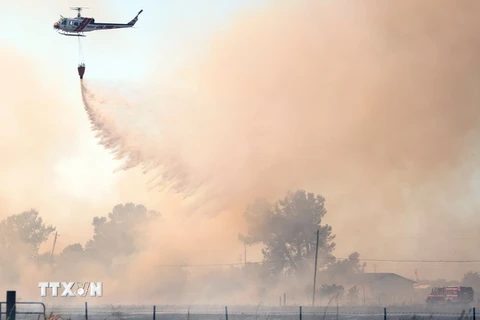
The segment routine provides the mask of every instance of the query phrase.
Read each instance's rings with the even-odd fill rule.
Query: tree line
[[[201,280],[189,278],[189,269],[183,267],[178,270],[158,270],[163,276],[163,282],[158,279],[151,293],[173,294],[172,287],[178,288],[174,293],[180,295],[184,293],[181,289],[189,286],[188,293],[192,292],[195,282],[202,281],[204,294],[209,294],[231,292],[254,285],[256,291],[260,296],[279,283],[288,283],[307,295],[312,293],[312,280],[316,247],[316,233],[319,229],[318,262],[318,274],[321,281],[317,288],[320,295],[329,296],[345,293],[350,300],[358,299],[358,287],[350,288],[347,293],[340,283],[347,278],[363,272],[366,264],[362,263],[358,252],[351,253],[347,259],[337,259],[334,254],[336,244],[332,226],[322,222],[327,213],[324,197],[301,189],[287,194],[273,203],[261,198],[256,199],[245,208],[244,217],[247,224],[247,232],[238,234],[238,238],[245,246],[262,245],[263,263],[248,263],[243,266],[232,267],[227,270],[208,273]],[[40,248],[56,230],[55,226],[46,224],[37,210],[33,209],[9,216],[0,222],[0,276],[3,283],[14,284],[21,280],[24,264],[34,264],[40,266],[50,266],[56,270],[67,270],[73,272],[75,263],[79,261],[91,261],[102,267],[106,274],[121,274],[124,270],[115,262],[122,258],[127,261],[137,253],[144,251],[148,236],[145,226],[163,218],[159,212],[147,209],[144,205],[131,203],[117,204],[107,216],[94,217],[92,221],[93,235],[85,244],[75,243],[69,245],[56,255],[49,252],[40,253]],[[478,273],[470,272],[464,276],[463,281],[480,288],[480,277]],[[210,287],[205,289],[207,281]]]

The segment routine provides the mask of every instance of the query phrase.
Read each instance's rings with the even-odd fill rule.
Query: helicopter
[[[137,15],[128,23],[111,23],[95,22],[94,18],[81,17],[81,13],[82,9],[89,9],[85,7],[71,7],[70,9],[78,12],[77,17],[73,18],[67,18],[60,15],[60,19],[54,23],[53,27],[60,35],[70,36],[85,37],[84,33],[93,31],[126,28],[130,28],[134,26],[138,20],[138,16],[143,12],[143,9],[139,11]]]

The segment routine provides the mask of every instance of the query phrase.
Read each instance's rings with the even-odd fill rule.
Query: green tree
[[[61,255],[65,255],[82,253],[85,251],[80,243],[74,243],[76,244],[71,244],[65,247],[62,251]]]
[[[359,290],[357,286],[352,286],[348,291],[348,292],[347,296],[350,302],[353,303],[357,302],[357,301],[359,297]]]
[[[68,261],[68,260],[72,259],[76,260],[80,257],[85,253],[83,246],[79,243],[75,243],[67,246],[63,249],[59,256],[60,260]]]
[[[29,258],[37,257],[40,245],[46,241],[51,233],[55,231],[55,227],[49,225],[45,225],[37,210],[32,209],[21,213],[10,216],[0,222],[0,251],[12,251],[17,253],[15,254],[25,254]]]
[[[480,274],[477,272],[470,271],[466,273],[465,273],[461,281],[462,284],[466,286],[470,286],[477,290],[474,291],[480,290]]]
[[[147,235],[146,230],[148,223],[160,217],[159,213],[151,210],[147,210],[146,206],[129,203],[116,205],[107,217],[94,217],[92,224],[94,227],[94,234],[92,239],[88,241],[85,247],[85,253],[91,258],[108,265],[112,262],[114,257],[121,256],[128,256],[142,249]]]
[[[335,282],[342,281],[348,281],[348,279],[352,279],[353,276],[358,273],[362,273],[367,263],[360,263],[360,254],[356,252],[349,255],[348,259],[339,260],[335,259],[322,271],[321,278],[327,278],[331,281]]]
[[[31,209],[31,210],[10,216],[0,222],[0,276],[4,284],[14,285],[21,277],[21,266],[26,263],[32,263],[36,262],[31,258],[39,259],[39,246],[46,241],[51,233],[56,229],[50,225],[45,225],[37,210]]]
[[[344,289],[343,285],[339,285],[333,284],[329,285],[325,284],[323,285],[322,285],[320,290],[322,295],[324,296],[331,297],[338,294],[339,297],[342,297],[344,293]]]
[[[73,244],[67,245],[60,253],[56,258],[56,261],[58,265],[69,268],[71,264],[77,264],[79,260],[80,260],[85,257],[85,253],[84,249],[80,243],[75,243]]]
[[[257,199],[248,206],[244,215],[247,223],[248,229],[246,235],[239,234],[239,240],[248,245],[262,243],[265,247],[262,251],[265,260],[272,262],[267,264],[271,275],[283,274],[288,275],[294,274],[304,271],[308,263],[304,258],[311,258],[315,255],[316,239],[316,231],[320,229],[319,246],[319,258],[332,258],[331,253],[335,247],[334,238],[331,226],[321,224],[322,220],[326,213],[325,200],[322,196],[308,193],[303,190],[298,190],[294,192],[288,192],[286,196],[273,204],[264,199]],[[318,259],[322,263],[329,259]]]

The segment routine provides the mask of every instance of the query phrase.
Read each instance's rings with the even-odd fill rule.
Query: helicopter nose
[[[59,27],[59,25],[58,21],[54,23],[53,27],[56,29],[60,28]]]

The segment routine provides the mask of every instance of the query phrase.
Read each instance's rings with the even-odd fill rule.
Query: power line
[[[357,260],[363,261],[367,261],[386,262],[401,262],[410,263],[480,263],[480,260],[413,260],[393,259],[377,259],[361,258]]]
[[[404,259],[386,259],[364,258],[359,258],[358,261],[383,262],[408,263],[480,263],[480,260],[426,260]],[[236,266],[240,266],[245,265],[245,263],[216,263],[214,264],[161,264],[156,267],[182,268],[197,267],[219,267]],[[258,261],[248,262],[247,264],[265,264],[296,261],[304,260],[313,259],[313,257],[303,257],[305,258],[293,259],[272,260]],[[330,260],[337,261],[348,260],[348,258],[330,257],[324,257],[318,259],[325,260]]]
[[[379,237],[395,239],[410,240],[432,240],[432,238],[427,236],[399,236],[383,235],[379,235]],[[441,239],[444,240],[480,240],[480,238],[478,237],[456,237],[444,236],[440,236],[435,238],[435,240]]]

